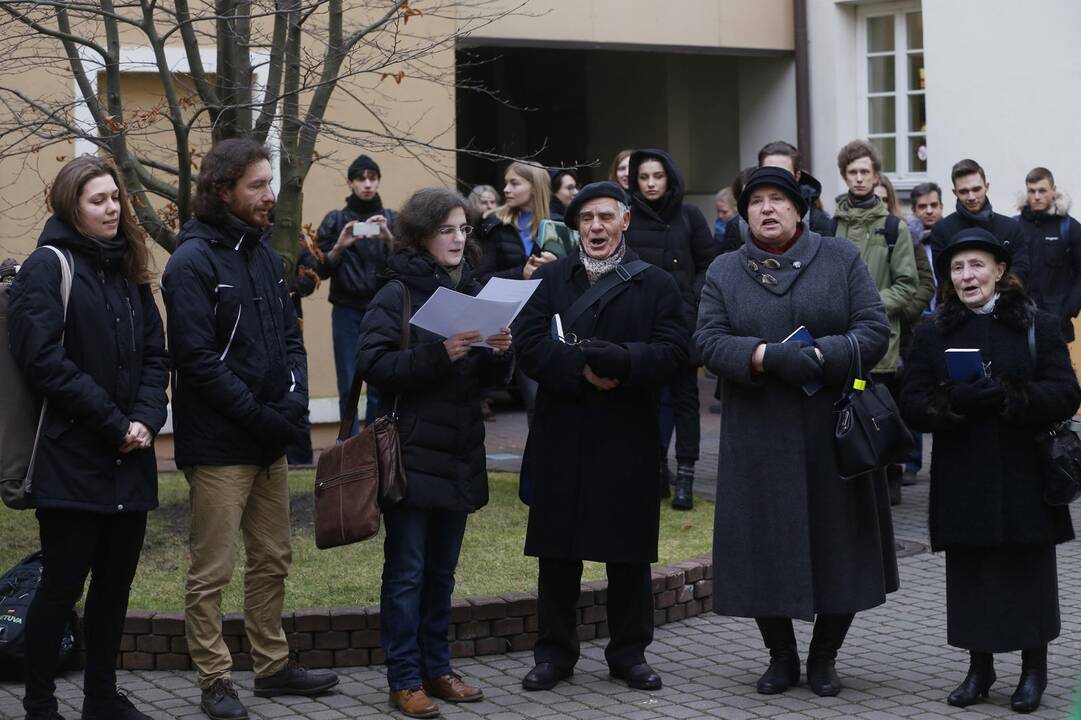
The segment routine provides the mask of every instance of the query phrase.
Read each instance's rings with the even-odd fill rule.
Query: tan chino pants
[[[237,531],[242,531],[246,555],[244,586],[245,631],[250,643],[254,671],[257,677],[272,675],[283,667],[289,656],[288,643],[281,623],[286,579],[291,559],[287,462],[284,456],[268,467],[247,465],[217,466],[202,465],[184,469],[190,486],[191,518],[190,546],[191,564],[187,578],[185,604],[186,634],[189,651],[198,675],[199,686],[204,689],[220,678],[229,678],[232,665],[231,655],[223,639],[221,601],[223,591],[232,577],[235,565]]]

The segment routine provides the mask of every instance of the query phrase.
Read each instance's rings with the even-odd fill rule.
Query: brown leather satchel
[[[397,395],[391,413],[376,420],[355,436],[349,437],[357,415],[360,392],[363,381],[359,369],[354,376],[349,395],[348,416],[341,419],[337,444],[321,453],[317,464],[314,493],[314,523],[317,548],[323,549],[345,545],[369,539],[378,534],[381,509],[390,507],[405,497],[406,479],[401,460],[397,418]],[[403,282],[395,281],[401,285],[403,293],[400,350],[409,349],[409,319],[412,307],[410,290]]]

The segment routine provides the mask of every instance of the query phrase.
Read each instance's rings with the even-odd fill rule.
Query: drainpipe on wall
[[[812,156],[810,90],[808,49],[807,0],[793,0],[794,38],[797,129],[797,146],[807,164]]]

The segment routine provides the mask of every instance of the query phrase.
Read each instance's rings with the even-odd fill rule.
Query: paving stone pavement
[[[846,688],[836,698],[819,698],[803,685],[777,697],[756,695],[753,684],[768,661],[753,620],[706,615],[659,627],[647,658],[664,679],[665,687],[656,693],[632,691],[608,677],[603,657],[603,641],[586,643],[574,677],[552,691],[527,693],[520,688],[520,678],[533,666],[530,652],[456,660],[454,669],[485,690],[485,701],[466,705],[441,704],[444,717],[496,720],[640,720],[698,718],[803,720],[833,718],[860,718],[869,720],[1014,717],[1007,704],[1019,672],[1019,654],[996,656],[998,679],[987,701],[963,710],[949,707],[943,700],[967,670],[967,653],[945,645],[944,556],[925,552],[900,559],[901,589],[882,606],[858,615],[839,658],[838,669]],[[253,698],[251,672],[236,673],[236,679],[253,719],[331,720],[349,718],[404,717],[390,710],[383,667],[341,669],[341,683],[334,693],[316,698]],[[1041,708],[1033,717],[1068,718],[1081,668],[1081,542],[1059,545],[1058,558],[1063,632],[1049,652],[1049,686]],[[202,718],[192,672],[120,672],[119,684],[153,719]],[[918,485],[905,488],[905,501],[894,514],[897,538],[926,544],[927,481],[923,474]],[[70,720],[79,716],[82,677],[73,672],[57,683],[62,712]],[[0,719],[21,718],[21,685],[0,682]],[[799,646],[804,654],[810,638],[810,623],[795,623]],[[704,449],[717,441],[703,432]],[[1074,506],[1074,523],[1081,523],[1081,512]]]

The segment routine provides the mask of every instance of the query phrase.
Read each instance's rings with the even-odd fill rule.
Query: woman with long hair
[[[464,332],[445,339],[423,329],[411,328],[408,349],[400,350],[402,310],[411,315],[442,286],[474,296],[481,289],[473,270],[474,249],[468,238],[472,230],[466,223],[466,201],[458,194],[442,188],[417,190],[401,208],[397,219],[396,249],[388,261],[387,279],[399,281],[408,288],[412,306],[403,308],[406,296],[399,282],[387,282],[374,299],[365,317],[358,347],[358,366],[363,376],[382,388],[380,411],[384,414],[396,406],[401,432],[401,456],[409,484],[403,502],[384,510],[386,532],[382,581],[380,631],[390,689],[390,703],[409,717],[432,717],[440,713],[431,698],[466,703],[483,699],[483,691],[468,685],[451,669],[448,636],[454,576],[468,515],[488,503],[488,489],[480,399],[482,385],[509,370],[505,353],[512,343],[509,329],[485,340],[493,349],[471,347],[483,339],[477,332]]]
[[[630,157],[634,151],[631,149],[624,149],[617,153],[610,166],[608,177],[609,180],[618,184],[626,191],[630,191],[629,172],[629,167]]]
[[[504,203],[489,213],[480,224],[479,237],[481,258],[477,271],[483,282],[492,276],[513,279],[529,279],[537,268],[557,257],[551,253],[543,251],[538,243],[541,223],[550,216],[550,178],[545,168],[521,162],[514,162],[509,165],[505,173]]]
[[[157,506],[157,475],[153,439],[166,420],[168,366],[162,322],[151,291],[146,238],[135,221],[115,167],[103,160],[86,154],[64,165],[48,193],[52,216],[47,220],[36,249],[23,265],[12,286],[9,325],[12,354],[27,381],[49,403],[38,443],[28,499],[38,519],[43,565],[42,582],[27,614],[25,716],[32,720],[59,719],[54,680],[61,639],[89,573],[91,577],[82,624],[86,651],[83,720],[142,720],[146,718],[116,686],[115,668],[130,592],[144,538],[148,512]],[[61,251],[74,272],[66,310],[61,292],[61,263],[46,245]]]

